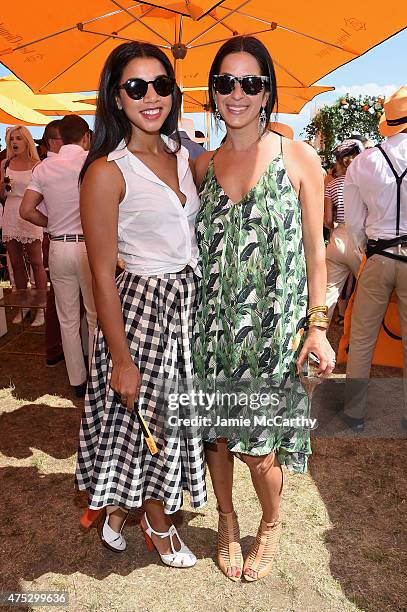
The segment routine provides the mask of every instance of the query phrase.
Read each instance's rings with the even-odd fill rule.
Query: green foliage
[[[335,161],[332,151],[338,143],[356,133],[380,143],[383,139],[378,130],[379,120],[383,112],[384,97],[365,96],[353,97],[347,94],[337,99],[333,105],[322,107],[304,130],[307,139],[312,140],[319,135],[321,147],[319,151],[323,164],[327,168]]]

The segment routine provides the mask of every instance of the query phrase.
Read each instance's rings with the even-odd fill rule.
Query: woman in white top
[[[88,524],[101,509],[107,509],[101,536],[104,544],[116,551],[123,551],[127,545],[121,532],[128,510],[144,506],[141,526],[148,548],[156,548],[164,563],[177,567],[191,567],[197,559],[180,538],[169,516],[181,507],[183,489],[188,489],[192,506],[197,508],[206,503],[204,454],[201,438],[191,433],[167,435],[163,432],[164,415],[158,400],[160,381],[191,380],[192,374],[190,342],[197,295],[197,246],[193,227],[199,203],[186,150],[165,137],[176,130],[181,98],[172,67],[166,55],[152,44],[133,42],[120,45],[110,54],[102,72],[94,134],[88,158],[82,171],[81,217],[93,279],[94,296],[100,327],[97,331],[81,429],[76,476],[77,488],[88,490],[89,508],[82,521]],[[144,418],[159,449],[153,456],[143,439],[143,432],[136,413],[137,408]],[[118,253],[126,268],[115,282],[115,271]]]
[[[34,276],[36,289],[46,289],[47,279],[43,264],[41,243],[43,235],[43,229],[21,218],[19,210],[24,193],[31,179],[32,169],[40,161],[36,149],[35,144],[28,129],[22,126],[14,126],[6,130],[7,157],[1,164],[0,189],[0,197],[6,198],[3,215],[2,226],[3,241],[6,245],[7,251],[12,265],[15,282],[17,289],[26,289],[28,279],[24,261],[24,249],[27,254]],[[38,311],[33,323],[34,326],[44,324],[43,311]],[[23,313],[19,312],[12,323],[20,323],[22,319],[28,312],[25,308]]]

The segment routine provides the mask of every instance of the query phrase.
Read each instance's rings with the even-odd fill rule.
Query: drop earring
[[[214,115],[216,124],[219,126],[219,124],[222,119],[222,117],[218,108],[216,104],[215,109],[215,113]]]
[[[265,109],[263,106],[259,116],[259,128],[260,134],[263,134],[266,128],[267,121],[267,117]]]

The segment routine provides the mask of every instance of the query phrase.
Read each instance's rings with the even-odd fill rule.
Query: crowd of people
[[[224,436],[212,426],[206,432],[180,427],[167,436],[164,382],[179,392],[193,380],[210,391],[227,384],[253,392],[263,380],[279,390],[278,414],[291,422],[309,417],[309,401],[299,389],[298,377],[311,358],[319,378],[329,377],[335,366],[335,354],[326,337],[333,310],[350,273],[357,276],[364,253],[368,258],[359,277],[352,321],[346,402],[341,418],[356,431],[363,430],[366,411],[366,387],[374,345],[391,292],[397,290],[405,360],[407,356],[407,181],[403,182],[407,157],[407,88],[400,89],[386,103],[380,131],[388,138],[382,146],[365,150],[360,140],[351,137],[335,148],[336,164],[325,184],[319,157],[312,147],[285,134],[270,119],[278,97],[273,61],[266,47],[255,37],[236,36],[222,44],[213,61],[208,80],[210,103],[214,119],[225,126],[225,139],[217,151],[206,151],[177,129],[182,99],[171,63],[160,49],[149,43],[124,43],[115,48],[107,59],[101,77],[93,137],[85,120],[72,114],[47,125],[42,142],[47,154],[41,163],[28,130],[19,126],[7,130],[7,156],[1,166],[1,191],[4,203],[3,234],[17,289],[27,288],[26,254],[36,288],[47,287],[46,267],[51,285],[46,313],[48,366],[65,359],[70,384],[85,401],[79,436],[75,485],[88,493],[88,511],[82,521],[88,525],[103,511],[102,544],[118,553],[127,549],[123,529],[130,510],[144,507],[140,526],[149,550],[156,549],[163,563],[175,567],[192,567],[197,561],[170,518],[182,506],[183,490],[188,492],[193,509],[207,503],[205,472],[209,468],[219,513],[217,561],[222,572],[233,581],[262,579],[271,572],[282,526],[280,504],[283,488],[282,466],[304,474],[311,451],[309,428],[273,426],[265,432],[247,424]],[[246,464],[263,513],[257,535],[246,559],[242,555],[238,518],[233,505],[233,470],[235,457]],[[83,313],[87,321],[88,339],[83,344],[80,331]],[[326,250],[323,237],[323,223],[333,230]]]

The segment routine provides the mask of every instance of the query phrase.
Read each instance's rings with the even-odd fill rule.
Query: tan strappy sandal
[[[219,516],[218,529],[218,557],[217,555],[218,564],[222,572],[232,581],[240,581],[243,568],[243,560],[240,542],[240,533],[238,521],[235,511],[228,513],[223,513],[218,509]],[[227,570],[233,567],[240,569],[240,576],[228,576]]]
[[[271,523],[267,523],[262,519],[258,530],[255,542],[244,564],[243,575],[246,581],[255,581],[263,578],[269,574],[272,568],[275,555],[277,550],[281,532],[281,519]],[[249,569],[257,573],[257,579],[244,573]]]

